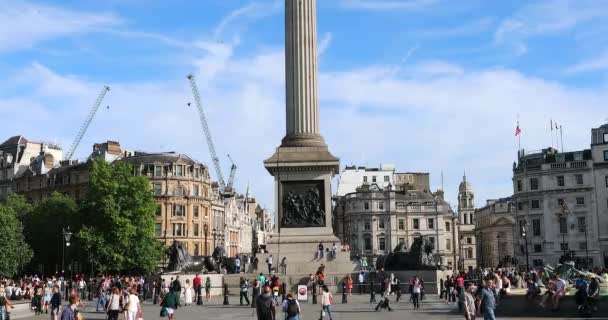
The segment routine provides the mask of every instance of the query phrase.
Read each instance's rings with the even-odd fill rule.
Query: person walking
[[[266,261],[268,268],[268,273],[271,274],[272,274],[273,257],[272,254],[266,259]]]
[[[9,299],[6,295],[6,293],[4,287],[0,287],[0,312],[1,320],[3,320],[7,319],[7,314],[8,310],[12,307],[10,303]]]
[[[367,291],[365,289],[366,281],[365,272],[363,271],[361,271],[358,276],[359,293],[361,294]]]
[[[275,320],[276,310],[274,300],[271,294],[271,290],[269,286],[265,286],[263,289],[263,293],[259,296],[256,302],[256,314],[258,320]]]
[[[411,291],[411,300],[413,304],[415,310],[420,308],[420,304],[419,302],[421,290],[422,285],[420,279],[416,276],[414,276],[410,283]]]
[[[167,316],[168,316],[168,320],[173,320],[175,315],[175,311],[177,310],[179,305],[178,303],[179,301],[176,294],[173,289],[170,289],[168,293],[166,294],[161,302],[161,307],[166,308]]]
[[[207,277],[205,281],[205,291],[206,297],[205,297],[208,304],[210,302],[210,298],[211,282],[210,277]]]
[[[287,271],[287,257],[283,257],[283,259],[282,259],[280,264],[281,272],[281,273],[286,275]]]
[[[129,298],[127,305],[128,318],[125,320],[135,320],[139,319],[138,314],[142,312],[141,304],[135,288],[131,288],[128,300]]]
[[[480,294],[481,305],[480,306],[480,310],[483,315],[484,320],[495,320],[495,316],[494,312],[496,304],[495,296],[491,289],[489,285],[489,280],[484,280],[482,283],[482,288]]]
[[[389,295],[390,297],[390,288],[386,288],[383,293],[381,298],[380,301],[375,308],[375,311],[379,311],[381,309],[388,309],[389,312],[393,310],[390,306]]]
[[[54,286],[53,289],[53,293],[50,301],[51,309],[51,320],[57,320],[58,318],[59,313],[62,301],[62,299],[59,286]],[[4,317],[1,319],[4,320]]]
[[[465,320],[474,320],[475,318],[476,310],[474,292],[475,294],[475,288],[471,283],[467,283],[464,295],[464,312]]]
[[[251,308],[256,308],[256,306],[257,300],[260,295],[260,292],[261,288],[260,283],[258,279],[254,279],[252,285],[252,293]]]
[[[300,315],[301,311],[299,303],[293,296],[290,292],[289,294],[287,294],[286,298],[282,303],[282,309],[284,313],[284,319],[287,320],[300,320]]]
[[[346,275],[346,284],[347,294],[350,296],[352,296],[353,280],[350,273]]]
[[[108,315],[108,320],[118,320],[118,318],[120,311],[123,307],[123,302],[122,297],[120,294],[120,290],[116,287],[114,287],[109,298],[107,306],[106,311]]]
[[[201,297],[202,291],[202,280],[198,273],[196,274],[193,280],[193,285],[195,292],[195,296],[196,304],[198,305],[202,305],[202,295]]]
[[[321,320],[326,316],[327,316],[329,320],[333,320],[332,315],[333,296],[329,291],[329,287],[325,285],[324,284],[322,288],[321,301],[322,308],[321,313]]]
[[[82,317],[77,316],[77,312],[76,308],[80,301],[79,295],[77,294],[72,294],[69,298],[69,305],[66,306],[62,311],[60,319],[63,320],[77,320]]]
[[[243,306],[243,299],[245,299],[247,307],[250,303],[248,296],[249,286],[248,280],[242,277],[240,279],[240,305]]]
[[[237,254],[234,261],[235,267],[235,272],[236,274],[240,274],[241,270],[241,261]]]
[[[184,305],[187,306],[191,305],[193,302],[193,291],[191,287],[190,286],[190,281],[191,280],[187,279],[186,280],[184,291]]]

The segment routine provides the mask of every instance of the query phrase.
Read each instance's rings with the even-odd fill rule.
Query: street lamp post
[[[207,240],[208,236],[208,230],[209,228],[207,224],[204,224],[203,230],[204,228],[205,244],[205,256],[208,256]]]
[[[483,268],[485,267],[484,263],[484,259],[483,244],[484,244],[483,237],[483,233],[481,230],[479,233],[479,238],[480,238],[478,242],[479,244],[480,254],[480,258],[481,262],[480,264],[481,268]]]
[[[463,255],[463,244],[462,244],[464,236],[462,235],[460,235],[459,238],[459,248],[460,266],[460,271],[464,271],[464,265],[465,263]]]
[[[62,229],[62,238],[63,242],[62,251],[62,272],[65,277],[65,255],[66,247],[70,247],[70,241],[72,234],[72,232],[70,232],[70,228],[68,225],[67,230],[63,228]]]
[[[526,270],[528,270],[530,269],[529,264],[529,253],[528,248],[527,229],[527,221],[525,220],[521,222],[520,221],[521,235],[524,239],[525,245],[526,265]]]
[[[586,218],[583,223],[585,238],[585,250],[586,258],[585,263],[585,267],[588,271],[590,269],[589,262],[588,244],[588,240],[587,229]]]

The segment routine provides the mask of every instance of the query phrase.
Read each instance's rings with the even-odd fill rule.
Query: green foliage
[[[130,165],[118,162],[110,165],[102,160],[95,160],[90,169],[88,194],[82,210],[83,225],[79,233],[79,237],[84,249],[95,259],[97,268],[103,272],[130,272],[147,273],[155,270],[160,259],[162,250],[161,243],[155,238],[155,215],[156,205],[151,187],[147,178],[140,176],[133,176]]]
[[[40,264],[44,265],[46,271],[54,271],[58,265],[63,254],[63,237],[62,230],[69,227],[72,232],[78,232],[80,225],[80,215],[76,204],[73,199],[65,195],[55,192],[48,198],[40,203],[23,217],[25,238],[32,248],[35,254],[32,263],[36,266]],[[71,245],[67,250],[78,251],[77,246]],[[67,256],[71,258],[70,251],[68,251]]]
[[[29,246],[25,241],[23,234],[23,225],[20,218],[30,212],[32,208],[27,202],[23,196],[12,194],[6,199],[6,203],[0,206],[0,234],[5,239],[0,246],[0,276],[7,277],[11,277],[18,273],[20,267],[28,263],[31,259],[32,255],[32,251]]]

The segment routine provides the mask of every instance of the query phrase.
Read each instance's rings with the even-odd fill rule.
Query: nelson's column
[[[354,270],[347,253],[338,252],[337,259],[329,261],[327,259],[315,260],[315,252],[320,241],[327,248],[331,248],[332,243],[340,244],[333,232],[331,202],[331,180],[333,175],[339,172],[339,159],[331,154],[319,130],[319,106],[317,84],[318,74],[316,16],[316,0],[285,0],[285,55],[286,109],[286,134],[281,143],[272,156],[264,162],[265,168],[274,176],[275,188],[275,206],[277,214],[277,232],[268,242],[269,253],[273,255],[275,265],[279,264],[281,258],[287,257],[289,273],[313,273],[320,263],[325,263],[328,272],[349,272]]]

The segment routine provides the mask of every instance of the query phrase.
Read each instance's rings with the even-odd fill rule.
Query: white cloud
[[[35,4],[19,0],[15,1],[0,1],[0,20],[3,26],[0,30],[0,51],[12,51],[31,47],[40,42],[69,35],[92,32],[118,25],[122,22],[120,18],[112,14],[86,12],[70,10],[49,5]]]
[[[330,32],[326,32],[322,37],[320,43],[319,41],[318,50],[318,54],[321,55],[328,49],[332,41],[333,37],[332,33]]]
[[[526,40],[531,37],[547,34],[554,34],[570,30],[587,23],[594,21],[605,21],[608,16],[608,2],[603,1],[585,0],[559,0],[557,1],[533,2],[524,6],[518,12],[502,21],[494,35],[494,39],[497,44],[509,45],[513,48],[515,53],[519,55],[527,52]]]
[[[435,4],[438,0],[342,0],[341,5],[347,8],[357,9],[374,10],[381,10],[404,9],[411,10],[424,8]]]
[[[257,18],[275,14],[280,12],[281,4],[279,0],[266,0],[262,2],[252,2],[235,10],[224,16],[215,28],[213,33],[215,38],[217,39],[221,37],[225,31],[233,22],[243,18]]]
[[[591,72],[603,70],[608,70],[608,50],[602,54],[590,59],[578,63],[568,67],[565,70],[565,72],[570,74],[579,73]]]

